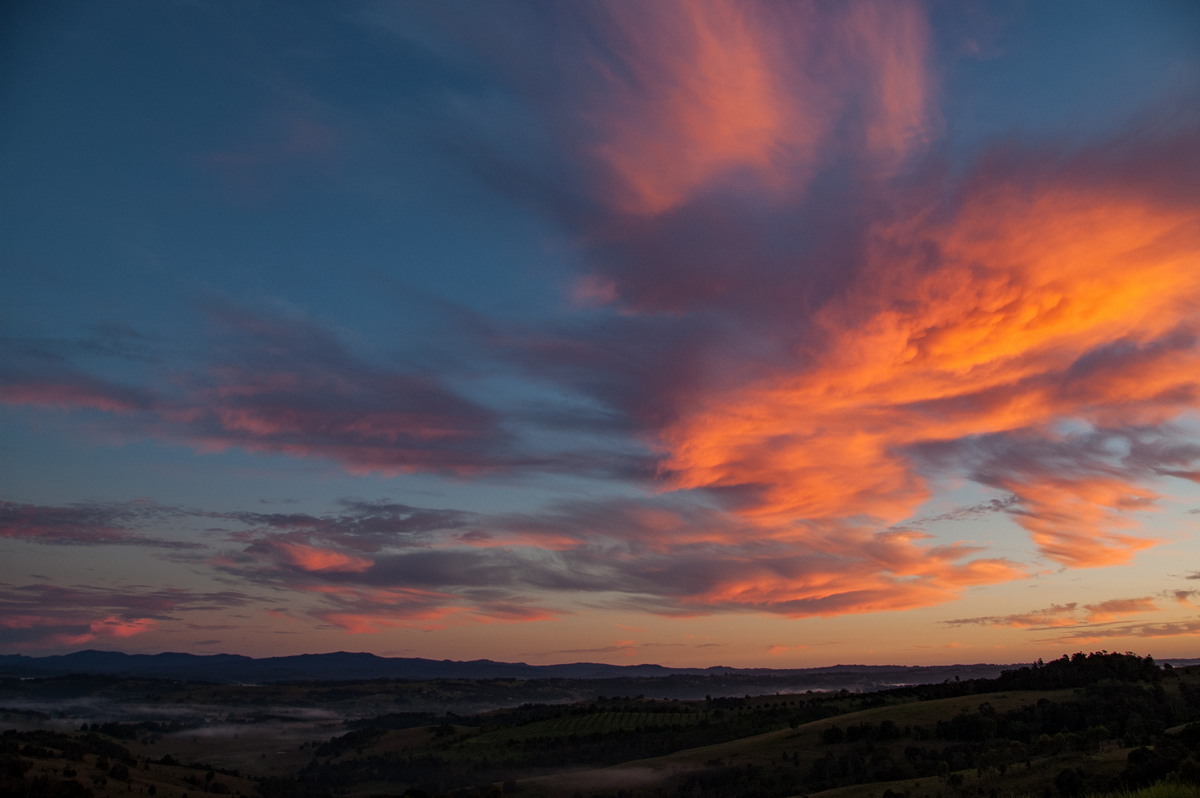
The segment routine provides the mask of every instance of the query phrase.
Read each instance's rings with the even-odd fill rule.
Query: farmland
[[[412,711],[414,697],[484,690],[466,683],[359,682],[244,687],[112,678],[104,680],[28,680],[0,685],[4,787],[0,795],[148,795],[341,796],[526,796],[530,798],[720,796],[875,798],[888,792],[913,798],[969,798],[1035,795],[1065,796],[1137,789],[1161,782],[1200,783],[1200,668],[1163,668],[1131,655],[1081,655],[988,678],[876,691],[720,696],[697,699],[600,695],[564,703],[533,702],[475,713]],[[106,718],[77,724],[66,707],[107,713]],[[31,708],[56,693],[65,700],[57,713]],[[542,689],[535,686],[505,685],[503,689]]]

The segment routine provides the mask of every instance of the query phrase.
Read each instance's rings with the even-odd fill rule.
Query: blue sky
[[[1196,648],[1198,474],[1200,163],[1196,156],[1200,13],[1192,2],[1037,3],[709,3],[25,3],[5,11],[0,141],[0,259],[5,265],[0,314],[0,648],[33,654],[96,648],[270,654],[344,649],[436,657],[792,666],[848,662],[1022,661],[1092,646],[1182,657]]]

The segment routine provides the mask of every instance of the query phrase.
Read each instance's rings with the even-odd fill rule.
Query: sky
[[[45,655],[84,649],[268,656],[343,650],[444,659],[762,667],[1028,661],[1084,650],[1130,651],[1162,658],[1200,656],[1200,5],[1188,0],[786,2],[737,0],[407,2],[42,1],[7,4],[0,38],[0,652]]]

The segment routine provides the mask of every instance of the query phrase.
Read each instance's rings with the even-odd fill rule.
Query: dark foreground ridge
[[[719,666],[706,668],[671,668],[651,663],[625,666],[596,663],[575,663],[556,665],[534,665],[483,660],[463,661],[381,657],[368,653],[335,653],[259,658],[231,654],[197,655],[182,653],[134,654],[106,651],[86,650],[66,655],[39,657],[0,655],[0,676],[24,677],[75,674],[94,674],[231,683],[261,683],[369,679],[590,679],[736,675],[746,677],[790,677],[812,683],[807,689],[872,689],[882,686],[938,682],[948,679],[993,678],[1017,665],[981,664],[934,666],[887,666],[841,665],[802,669],[737,668]]]

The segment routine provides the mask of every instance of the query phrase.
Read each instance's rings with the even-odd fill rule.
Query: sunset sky
[[[792,667],[853,663],[1021,662],[1102,648],[1166,658],[1200,656],[1200,4],[1193,1],[797,2],[724,0],[437,2],[43,1],[6,7],[0,48],[0,653],[52,654],[84,649],[275,655],[347,650],[434,658]]]

